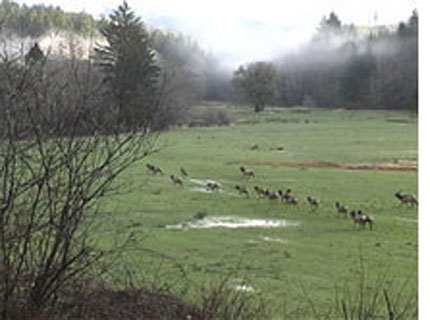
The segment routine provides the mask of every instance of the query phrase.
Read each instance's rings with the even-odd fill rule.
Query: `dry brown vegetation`
[[[418,171],[418,164],[416,161],[384,163],[368,164],[352,164],[331,162],[321,161],[303,161],[291,162],[279,160],[275,160],[253,161],[252,160],[244,162],[250,165],[265,166],[277,166],[290,167],[313,168],[331,168],[347,170],[371,170],[398,171]]]

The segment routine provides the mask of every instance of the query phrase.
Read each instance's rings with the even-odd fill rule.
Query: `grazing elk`
[[[372,229],[373,227],[373,218],[369,216],[362,213],[361,210],[356,211],[358,212],[352,211],[350,213],[351,217],[356,225],[360,225],[364,230],[366,223],[369,224],[369,228]]]
[[[246,169],[242,166],[241,165],[240,170],[243,174],[244,176],[249,177],[255,177],[255,175],[254,171],[250,169]]]
[[[256,186],[258,185],[254,186],[254,190],[258,196],[264,196],[264,190],[258,186]]]
[[[289,187],[283,194],[281,200],[285,202],[286,204],[297,205],[298,203],[298,198],[296,197],[292,194],[292,191]]]
[[[178,177],[173,176],[175,175],[170,175],[170,177],[172,181],[175,185],[181,185],[182,187],[183,183],[182,180]]]
[[[247,189],[245,188],[247,187],[236,185],[235,187],[237,191],[238,191],[240,195],[247,195],[245,196],[249,197],[249,193]]]
[[[342,206],[339,202],[335,202],[335,205],[337,210],[339,214],[343,214],[346,218],[348,211],[348,210],[347,206],[343,205]]]
[[[295,198],[294,197],[292,193],[292,190],[289,188],[284,191],[286,192],[284,192],[281,190],[278,191],[279,194],[281,198],[281,200],[285,201],[287,204],[288,202],[291,198]]]
[[[260,186],[254,186],[254,189],[257,194],[258,197],[266,197],[269,192],[267,189],[259,187]]]
[[[188,172],[182,167],[180,169],[181,174],[184,176],[188,176]]]
[[[299,201],[298,202],[298,198],[295,197],[291,195],[292,196],[290,196],[287,198],[284,197],[283,200],[284,200],[286,204],[297,205]]]
[[[271,191],[270,191],[266,189],[265,192],[266,197],[271,200],[274,200],[279,199],[279,196],[277,192]]]
[[[313,198],[310,196],[308,196],[307,199],[308,202],[313,209],[314,210],[316,210],[318,208],[319,204],[319,200],[315,198]]]
[[[396,192],[395,195],[395,197],[401,201],[401,204],[408,204],[412,206],[418,205],[418,201],[417,200],[413,195],[401,193],[402,192]]]
[[[155,174],[159,173],[162,174],[163,172],[158,166],[152,165],[148,163],[146,166],[148,169],[149,170],[153,173]]]

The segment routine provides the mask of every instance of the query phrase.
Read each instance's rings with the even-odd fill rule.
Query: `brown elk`
[[[243,174],[244,176],[249,177],[255,177],[255,175],[254,171],[250,169],[246,169],[242,166],[241,165],[240,170]]]
[[[258,186],[254,186],[254,189],[255,191],[259,197],[264,196],[265,196],[265,190],[262,188]]]
[[[181,174],[185,176],[188,176],[188,172],[182,167],[180,169]]]
[[[309,197],[308,195],[307,200],[311,207],[315,210],[318,208],[319,204],[319,200],[315,198],[312,198],[310,195]]]
[[[237,185],[235,187],[237,191],[238,189],[239,194],[242,195],[242,194],[247,196],[248,197],[249,197],[249,193],[247,189],[245,188],[247,187]]]
[[[296,205],[297,205],[299,201],[297,200],[299,199],[293,196],[291,196],[287,198],[284,198],[284,200],[287,204]]]
[[[170,177],[172,181],[175,185],[181,185],[182,187],[183,183],[182,180],[178,177],[173,176],[175,175],[170,175]]]
[[[339,202],[335,202],[335,205],[337,210],[339,214],[343,214],[346,218],[348,211],[348,210],[347,206],[343,205],[342,206]]]
[[[369,228],[372,229],[373,227],[373,218],[369,216],[362,213],[361,210],[356,211],[358,212],[352,211],[350,213],[351,217],[356,225],[358,224],[359,225],[364,229],[366,224],[369,224]]]
[[[402,192],[396,192],[395,195],[396,198],[400,200],[402,204],[408,204],[412,206],[418,205],[418,201],[417,200],[413,195],[401,193]]]
[[[265,190],[265,194],[268,199],[273,200],[279,199],[279,196],[277,192],[269,191],[270,190]]]
[[[164,172],[159,167],[148,163],[147,165],[146,163],[146,166],[148,169],[149,170],[153,173],[155,174],[158,173],[162,174]]]

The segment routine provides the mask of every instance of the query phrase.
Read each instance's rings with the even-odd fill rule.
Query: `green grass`
[[[250,180],[243,177],[238,169],[240,165],[257,161],[278,162],[320,161],[353,164],[372,164],[416,161],[418,156],[417,135],[417,119],[411,114],[398,112],[290,109],[292,110],[274,110],[258,114],[242,109],[230,109],[231,116],[237,121],[235,125],[222,127],[179,129],[162,134],[157,142],[161,150],[128,170],[120,177],[120,184],[124,185],[124,193],[103,200],[100,210],[101,229],[98,239],[102,245],[117,235],[134,232],[136,250],[128,254],[130,266],[138,268],[145,279],[158,275],[160,281],[169,281],[179,264],[186,274],[186,283],[197,285],[234,274],[253,286],[257,292],[269,301],[275,317],[280,317],[311,300],[318,306],[325,306],[334,299],[336,289],[355,280],[362,257],[369,277],[387,274],[387,282],[408,282],[404,290],[416,297],[418,285],[418,218],[416,209],[400,205],[393,195],[398,190],[417,194],[417,171],[380,171],[245,165],[256,171],[256,177]],[[267,228],[167,230],[161,226],[189,221],[200,211],[210,216],[231,216],[249,218],[294,220],[301,224],[297,227]],[[255,184],[276,190],[291,187],[301,203],[295,208],[265,199],[257,199],[252,191],[249,199],[237,195],[234,189],[235,184],[247,185],[250,190]],[[340,201],[352,209],[361,209],[373,216],[375,221],[373,231],[356,229],[351,220],[336,215],[334,201]],[[191,191],[198,186],[189,179],[212,179],[221,182],[223,192],[205,193]],[[169,179],[170,173],[180,176],[179,167],[185,167],[190,174],[182,187],[174,186]],[[321,200],[320,208],[312,213],[304,200],[309,194]],[[147,162],[159,165],[165,172],[164,176],[150,174],[145,167]],[[199,300],[191,289],[187,294],[187,299]]]

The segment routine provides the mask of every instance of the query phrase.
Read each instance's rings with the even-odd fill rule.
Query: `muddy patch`
[[[365,164],[351,164],[330,162],[316,161],[311,161],[289,162],[284,161],[280,160],[268,160],[264,161],[245,161],[248,165],[263,166],[281,166],[288,167],[311,168],[330,168],[348,170],[366,170],[389,171],[418,171],[418,164],[416,161],[391,163]]]
[[[251,219],[231,217],[226,216],[224,217],[207,217],[198,220],[180,223],[175,225],[168,225],[164,227],[167,229],[198,229],[221,228],[227,228],[231,229],[244,228],[256,228],[254,227],[263,228],[292,227],[298,226],[300,224],[296,221],[279,220],[259,219]]]

